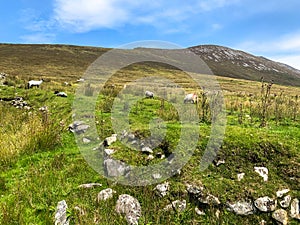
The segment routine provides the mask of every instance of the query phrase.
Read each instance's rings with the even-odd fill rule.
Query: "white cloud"
[[[25,43],[38,43],[42,44],[49,43],[53,43],[56,37],[54,34],[44,33],[32,33],[34,34],[24,35],[20,37],[24,42]]]
[[[105,28],[109,28],[114,29],[127,24],[135,25],[144,24],[150,25],[156,27],[160,27],[160,24],[170,25],[175,22],[181,22],[197,14],[223,7],[239,2],[239,0],[192,0],[187,3],[180,0],[164,1],[155,0],[151,1],[125,0],[55,0],[54,17],[62,27],[69,29],[74,32],[87,32],[94,29]]]
[[[263,55],[267,57],[276,61],[282,62],[298,69],[300,69],[300,32],[294,32],[296,33],[286,34],[280,37],[267,41],[246,41],[239,44],[234,48],[236,48],[258,55]]]

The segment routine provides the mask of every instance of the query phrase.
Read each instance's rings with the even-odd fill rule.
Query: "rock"
[[[280,198],[282,197],[290,191],[290,189],[282,189],[284,190],[277,191],[276,194],[277,197]]]
[[[155,179],[160,179],[162,177],[161,174],[157,173],[153,174],[152,173],[152,178]]]
[[[218,160],[215,165],[218,167],[219,165],[224,164],[225,164],[225,160]]]
[[[185,210],[186,208],[186,200],[181,200],[183,201],[177,200],[174,201],[170,204],[165,207],[164,209],[165,211],[169,211],[173,209],[177,212],[181,212]]]
[[[160,197],[164,197],[166,194],[167,196],[167,194],[169,190],[169,182],[164,182],[166,183],[159,184],[156,186],[154,190],[156,190],[156,191]]]
[[[113,134],[112,136],[105,138],[105,139],[103,143],[103,144],[105,147],[109,146],[113,143],[117,141],[117,134]]]
[[[91,126],[84,124],[84,122],[82,121],[74,121],[73,123],[69,125],[68,129],[72,132],[77,134],[81,134],[86,132],[86,130]]]
[[[263,180],[265,181],[268,181],[268,169],[265,167],[254,167],[255,172],[257,172],[262,178],[263,176]]]
[[[204,211],[201,210],[197,207],[195,207],[195,211],[197,215],[201,216],[206,215]]]
[[[292,218],[300,220],[300,210],[299,201],[297,198],[293,200],[291,204],[291,208],[290,215]]]
[[[149,160],[153,160],[154,158],[155,157],[151,154],[149,155],[148,155],[146,159]]]
[[[255,200],[254,204],[256,208],[263,212],[269,212],[274,211],[277,205],[277,200],[272,199],[267,196],[259,198],[256,200]]]
[[[153,150],[149,147],[143,147],[142,150],[143,153],[152,154],[153,152]]]
[[[187,185],[187,192],[190,194],[196,196],[194,197],[198,197],[204,190],[205,189],[201,186],[189,185]]]
[[[199,196],[198,199],[199,202],[204,204],[213,205],[217,205],[221,204],[221,203],[218,198],[210,194],[205,195],[207,196],[203,195],[205,196]]]
[[[268,223],[264,220],[261,220],[259,224],[260,225],[266,225]]]
[[[109,188],[105,189],[99,192],[97,198],[98,203],[100,201],[104,201],[113,197],[113,194],[116,193],[113,189]]]
[[[110,149],[104,149],[104,154],[105,152],[106,156],[108,156],[112,155],[115,151],[116,150]]]
[[[56,94],[55,92],[56,96],[63,97],[67,97],[68,95],[64,92],[56,92]]]
[[[91,140],[87,138],[83,138],[82,140],[84,144],[85,143],[86,144],[91,142]]]
[[[272,219],[273,218],[277,221],[284,225],[287,225],[288,223],[288,216],[287,212],[283,209],[279,209],[275,211],[274,211],[272,215]]]
[[[288,208],[291,202],[291,197],[292,196],[288,195],[286,196],[279,202],[281,207],[284,208]]]
[[[68,208],[67,204],[65,200],[61,200],[63,201],[58,202],[56,211],[55,216],[55,225],[69,225],[69,222],[67,218],[67,208]]]
[[[244,177],[245,173],[240,173],[236,175],[238,176],[237,177],[238,181],[241,181]]]
[[[117,201],[116,208],[116,212],[120,214],[124,214],[128,224],[135,225],[139,224],[138,223],[138,221],[141,215],[141,207],[139,202],[138,201],[138,200],[131,196],[126,194],[121,194],[123,195],[120,195]]]
[[[227,203],[227,210],[233,212],[238,215],[249,215],[255,213],[255,208],[252,202],[250,201],[239,201],[233,204]]]
[[[109,177],[115,177],[124,176],[129,173],[130,169],[130,166],[129,166],[125,163],[118,160],[115,160],[111,158],[108,158],[104,160],[104,167],[105,175]]]
[[[88,184],[84,184],[77,186],[80,188],[88,188],[99,187],[103,185],[99,183],[86,183]]]

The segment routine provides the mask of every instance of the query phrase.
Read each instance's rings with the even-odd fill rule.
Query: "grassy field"
[[[74,136],[67,128],[72,121],[72,106],[76,90],[79,85],[76,81],[81,75],[88,62],[80,62],[77,53],[66,49],[65,54],[73,54],[78,60],[62,67],[55,67],[56,62],[47,63],[40,58],[35,67],[25,68],[22,75],[13,68],[5,72],[9,74],[6,85],[0,87],[0,110],[1,114],[0,135],[0,197],[0,224],[53,224],[56,206],[59,201],[65,199],[68,205],[68,216],[71,224],[126,224],[126,220],[115,212],[116,201],[119,194],[130,194],[138,199],[142,207],[141,224],[257,224],[264,219],[269,225],[274,223],[270,213],[258,213],[248,216],[238,216],[226,210],[225,203],[245,199],[254,199],[267,195],[275,198],[276,191],[286,188],[292,189],[290,193],[293,198],[300,196],[300,157],[299,152],[300,130],[299,122],[300,118],[298,93],[300,88],[275,85],[270,86],[270,94],[267,93],[268,83],[255,82],[222,77],[218,77],[225,98],[227,117],[227,122],[223,144],[216,159],[224,159],[225,163],[218,166],[211,164],[205,171],[199,172],[199,163],[208,141],[211,130],[211,113],[208,108],[209,103],[193,83],[186,82],[187,77],[184,73],[164,66],[134,65],[119,71],[110,81],[116,87],[104,89],[98,97],[95,114],[99,136],[102,139],[114,133],[110,113],[113,101],[121,88],[138,77],[158,75],[173,80],[183,87],[185,91],[197,91],[200,97],[196,108],[199,115],[199,138],[194,154],[186,165],[182,168],[181,173],[168,179],[170,183],[170,193],[164,198],[157,196],[153,190],[155,185],[136,187],[121,185],[100,175],[92,169],[84,159],[76,144]],[[147,138],[150,134],[149,123],[154,118],[164,119],[166,126],[166,135],[164,142],[170,154],[178,143],[181,126],[172,103],[156,97],[152,99],[141,99],[129,110],[130,130],[141,138]],[[159,158],[149,162],[143,154],[132,150],[119,141],[110,146],[117,151],[113,156],[133,165],[146,165],[158,162]],[[222,204],[218,206],[200,205],[191,198],[185,190],[185,184],[196,184],[204,186],[206,191],[219,198]],[[171,201],[187,199],[187,209],[182,212],[167,212],[162,210]],[[37,78],[39,74],[33,74],[36,67],[45,80],[41,88],[25,89],[25,85],[29,78]],[[97,194],[108,186],[117,192],[113,198],[105,202],[97,202]],[[19,95],[32,107],[28,110],[14,108],[9,101]],[[264,182],[254,171],[253,166],[266,166],[269,170],[269,182]],[[99,182],[103,186],[91,189],[77,188],[81,183]],[[62,98],[52,94],[55,90],[67,92],[68,98]],[[200,216],[195,213],[195,206],[202,208],[207,215]],[[86,87],[86,96],[93,94],[93,84]],[[244,180],[237,181],[237,173],[246,173]],[[161,145],[154,149],[154,153],[163,152],[165,147]],[[46,111],[38,110],[44,106],[48,106]],[[296,220],[290,219],[290,224],[297,224]],[[64,86],[65,81],[69,82],[73,86]],[[51,52],[52,46],[48,46],[47,52]],[[98,52],[91,56],[90,60],[97,56]],[[25,59],[20,65],[27,65]],[[76,207],[81,208],[83,212],[79,212]],[[44,51],[44,45],[39,51]],[[73,70],[68,70],[69,65]]]

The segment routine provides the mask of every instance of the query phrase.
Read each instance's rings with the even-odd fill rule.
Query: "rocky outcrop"
[[[67,204],[65,200],[61,200],[63,201],[58,202],[55,215],[55,225],[69,225],[69,222],[67,218],[67,208],[68,208]]]
[[[120,195],[117,201],[116,208],[116,212],[120,214],[124,214],[127,221],[129,225],[137,225],[138,223],[138,221],[141,215],[141,208],[140,204],[138,200],[131,196],[126,194],[121,194],[123,195]]]

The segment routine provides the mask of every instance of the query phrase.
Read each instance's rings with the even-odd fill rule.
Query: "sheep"
[[[196,104],[198,100],[198,96],[194,93],[190,94],[187,94],[184,99],[184,103],[189,103],[187,102],[194,104],[195,102]]]
[[[145,94],[146,98],[154,98],[154,93],[150,91],[146,91]]]
[[[28,89],[29,89],[34,86],[39,87],[42,83],[44,80],[42,79],[38,81],[34,80],[30,80],[27,84]]]
[[[67,94],[64,92],[55,91],[54,94],[56,94],[56,96],[63,97],[67,97]]]

